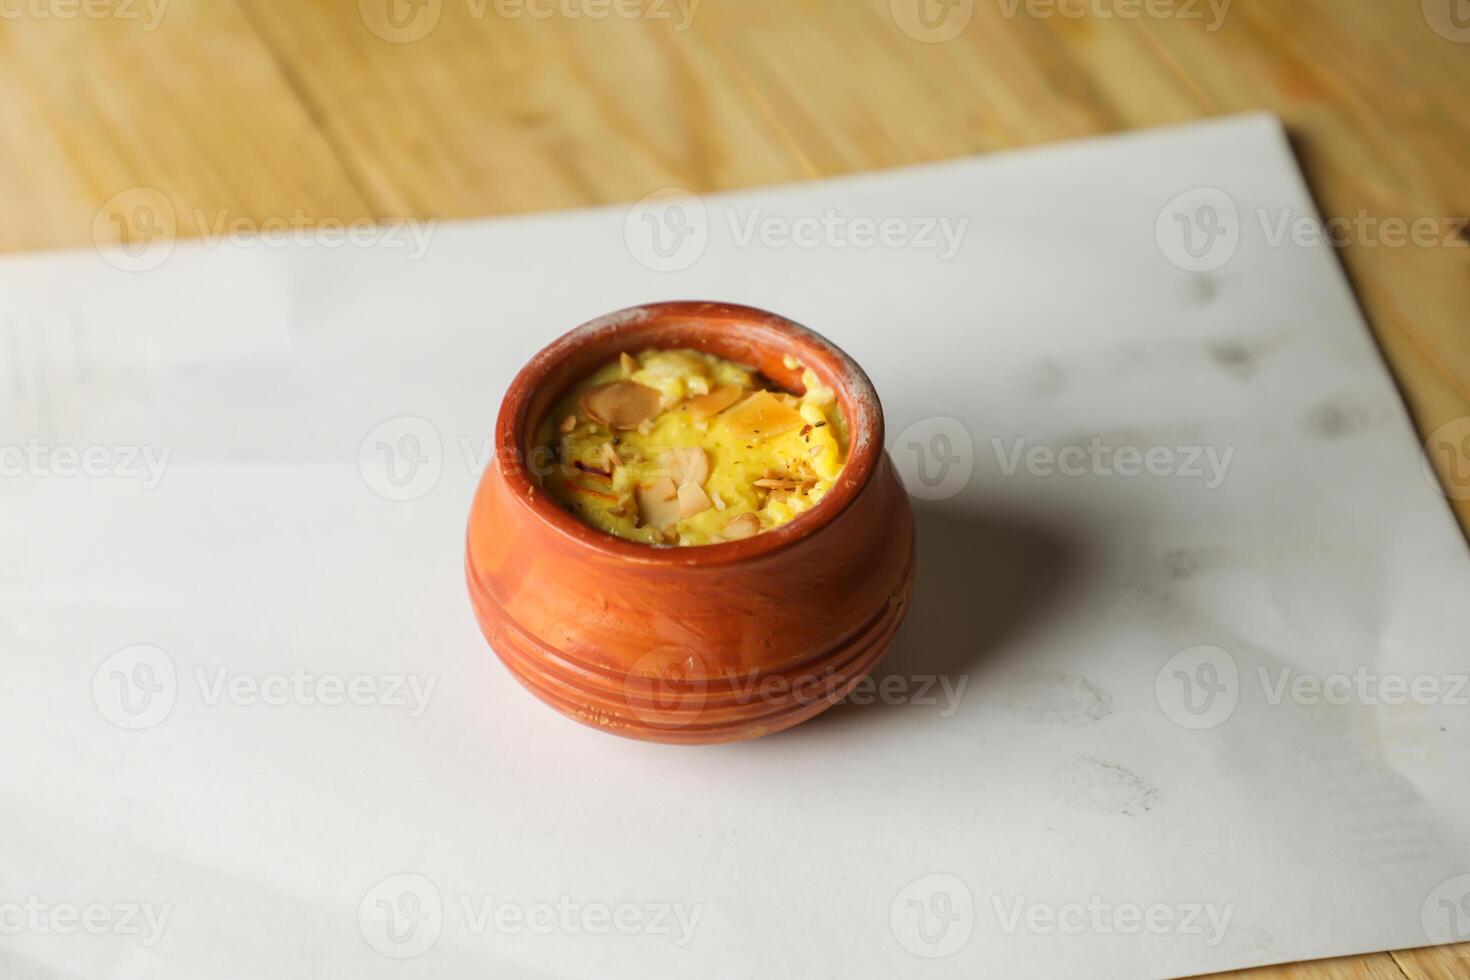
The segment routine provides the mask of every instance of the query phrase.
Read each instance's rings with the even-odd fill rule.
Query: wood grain
[[[1214,23],[1206,3],[1200,16],[1099,16],[1128,8],[1113,0],[1061,0],[1059,4],[1032,0],[962,0],[953,10],[970,17],[951,39],[933,44],[901,0],[661,0],[647,16],[593,18],[596,0],[554,0],[581,16],[544,16],[553,0],[420,0],[407,30],[398,30],[367,0],[170,0],[152,30],[140,20],[23,16],[0,20],[0,251],[89,245],[110,200],[135,188],[154,188],[172,204],[181,236],[198,234],[220,215],[249,219],[451,218],[616,202],[672,186],[711,191],[900,165],[1250,110],[1268,109],[1284,117],[1325,217],[1442,221],[1470,213],[1470,45],[1422,12],[1440,0],[1235,0]],[[1340,253],[1421,434],[1470,413],[1470,241],[1393,248],[1358,235]],[[1470,945],[1255,971],[1251,977],[1463,977],[1470,973]],[[1454,502],[1463,525],[1470,529],[1470,502]]]

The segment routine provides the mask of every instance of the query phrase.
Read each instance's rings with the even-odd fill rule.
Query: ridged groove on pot
[[[471,587],[482,601],[476,604],[477,620],[494,650],[518,682],[551,707],[584,724],[629,738],[683,744],[705,744],[742,740],[770,734],[801,723],[841,701],[883,658],[908,610],[915,570],[912,549],[898,590],[865,627],[799,668],[715,681],[713,695],[710,684],[683,680],[661,682],[678,688],[679,705],[674,706],[644,693],[639,680],[657,684],[660,679],[625,677],[572,662],[525,630],[476,583],[473,569],[468,569]],[[809,697],[801,692],[810,680],[820,682],[820,693]],[[779,697],[758,694],[775,682],[775,690],[788,693]]]

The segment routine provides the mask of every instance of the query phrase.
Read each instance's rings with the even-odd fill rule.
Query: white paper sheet
[[[125,272],[92,251],[0,263],[0,464],[0,605],[4,813],[0,838],[0,973],[40,978],[721,977],[1165,977],[1470,936],[1470,709],[1465,708],[1467,553],[1330,248],[1272,244],[1273,228],[1316,214],[1276,121],[1251,118],[704,200],[704,211],[662,212],[665,251],[652,251],[642,213],[619,208],[436,227],[421,258],[395,238],[367,247],[182,243],[154,270]],[[719,298],[778,310],[832,337],[868,369],[884,401],[893,454],[919,498],[921,568],[913,613],[881,671],[890,694],[752,744],[690,749],[626,742],[568,722],[519,689],[476,632],[462,581],[463,522],[504,385],[533,352],[564,330],[603,312],[659,298]],[[1365,704],[1396,678],[1420,681],[1429,705]],[[1353,687],[1348,704],[1314,703],[1306,674]],[[1156,475],[1124,476],[1128,447],[1152,451]],[[1183,252],[1175,212],[1201,237]],[[890,244],[860,245],[888,217]]]

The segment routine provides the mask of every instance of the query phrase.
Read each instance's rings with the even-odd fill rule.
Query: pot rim
[[[684,300],[656,302],[630,307],[593,319],[571,330],[538,352],[513,379],[502,402],[496,424],[496,465],[517,504],[547,528],[598,555],[649,566],[680,567],[714,566],[746,561],[779,552],[823,528],[843,512],[871,480],[885,448],[882,408],[869,377],[850,356],[822,335],[778,314],[740,304]],[[571,357],[602,349],[611,360],[622,349],[637,350],[650,346],[637,340],[657,333],[676,342],[683,326],[690,346],[704,349],[708,344],[695,341],[702,329],[741,330],[744,342],[772,356],[777,365],[786,354],[795,357],[835,392],[848,424],[848,458],[832,489],[811,509],[778,528],[742,540],[690,547],[657,547],[617,537],[584,523],[558,505],[533,477],[526,464],[532,432],[539,420],[528,416],[545,381]]]

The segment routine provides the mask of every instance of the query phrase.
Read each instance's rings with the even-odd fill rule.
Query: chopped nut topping
[[[680,518],[680,503],[677,490],[672,480],[667,477],[660,477],[648,483],[640,484],[635,492],[639,514],[643,523],[658,530],[665,530],[673,526]]]
[[[690,400],[686,403],[695,421],[702,421],[718,414],[738,402],[745,391],[736,385],[722,385],[705,394]]]
[[[635,429],[652,420],[658,413],[660,406],[660,393],[655,389],[632,381],[619,381],[596,387],[584,393],[580,401],[583,410],[589,417],[614,429]]]
[[[709,458],[702,447],[676,447],[666,450],[660,454],[658,461],[660,465],[667,469],[669,475],[676,485],[681,486],[690,483],[701,485],[707,481],[710,473]]]
[[[761,528],[760,521],[756,514],[748,512],[731,519],[723,526],[723,532],[728,538],[737,540],[750,537],[760,532]]]
[[[752,537],[781,526],[809,510],[831,490],[844,461],[846,434],[840,407],[815,403],[825,392],[794,355],[783,358],[784,366],[762,359],[774,373],[763,378],[756,369],[697,350],[640,349],[638,354],[620,351],[562,397],[539,424],[536,440],[551,456],[542,484],[555,500],[582,521],[609,533],[661,548],[716,543]],[[770,378],[791,386],[786,390],[772,385]]]
[[[728,412],[724,417],[725,424],[737,438],[755,437],[774,438],[799,428],[805,421],[795,409],[784,404],[774,395],[767,391],[759,391],[747,398]]]
[[[677,491],[680,518],[690,518],[711,508],[711,501],[702,487],[695,483],[691,482],[680,486]]]

